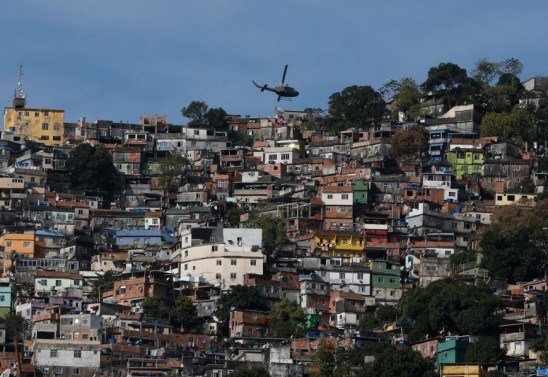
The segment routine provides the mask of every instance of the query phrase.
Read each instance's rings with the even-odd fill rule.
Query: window
[[[56,280],[55,283],[56,286],[61,286],[62,285],[62,281],[60,280]]]
[[[194,130],[194,135],[199,135],[199,130]]]
[[[49,125],[48,123],[44,123],[43,125],[42,123],[42,130],[49,130]]]
[[[40,140],[49,140],[49,136],[45,135],[41,135]]]
[[[221,273],[216,273],[215,278],[215,279],[220,280],[221,280],[222,276],[221,277]]]
[[[364,276],[364,274],[362,273],[357,273],[357,279],[362,280],[363,280]]]
[[[53,131],[58,131],[60,130],[60,126],[59,124],[55,124],[53,128],[55,130]]]
[[[184,264],[184,270],[188,270],[188,264]]]
[[[216,261],[216,265],[219,266],[223,265],[222,264],[222,260],[220,259],[219,259]]]
[[[6,243],[6,247],[12,247],[12,241],[7,241]]]
[[[332,194],[328,194],[327,197],[327,199],[333,199],[333,195]]]
[[[341,197],[343,200],[347,200],[349,197],[349,195],[347,194],[342,194]]]
[[[0,295],[0,302],[4,302],[5,300],[5,295]]]
[[[218,250],[218,245],[212,245],[211,250],[213,252],[219,251]]]
[[[255,259],[251,259],[253,260],[250,260],[250,264],[251,266],[255,266],[257,265],[257,261]]]
[[[77,375],[81,374],[79,372],[79,368],[73,368],[72,371],[72,375]]]
[[[286,153],[282,153],[281,156],[281,160],[289,160],[290,158],[290,154]]]
[[[235,259],[231,259],[231,266],[236,266],[237,264],[237,260]]]
[[[81,350],[74,350],[74,358],[81,358]]]
[[[345,273],[339,273],[339,279],[345,279]]]
[[[50,357],[53,358],[57,358],[58,356],[58,350],[52,350],[54,349],[50,350]]]
[[[243,239],[241,238],[243,237],[237,237],[237,242],[238,246],[242,246]]]

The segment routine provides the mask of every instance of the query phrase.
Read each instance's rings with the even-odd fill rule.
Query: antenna
[[[24,73],[23,72],[23,65],[20,65],[19,70],[17,87],[15,91],[14,90],[14,95],[13,104],[14,108],[24,108],[26,104],[26,96],[23,91],[22,84],[23,77]]]

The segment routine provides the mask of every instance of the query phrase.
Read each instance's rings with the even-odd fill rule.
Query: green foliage
[[[487,287],[470,285],[448,279],[444,279],[432,283],[425,288],[417,288],[408,295],[404,297],[402,302],[405,314],[415,321],[413,329],[409,335],[409,341],[416,341],[422,339],[427,335],[433,336],[443,330],[456,334],[465,334],[478,335],[497,334],[500,321],[500,316],[493,314],[499,305],[495,296]]]
[[[487,112],[493,112],[497,113],[510,112],[514,106],[519,103],[520,91],[516,87],[509,85],[501,85],[503,84],[492,87],[486,88],[483,94],[483,98],[485,102],[484,110]]]
[[[5,335],[6,343],[11,343],[15,338],[19,341],[23,341],[24,338],[30,335],[32,328],[32,322],[27,320],[20,315],[10,313],[0,318],[0,323],[3,323],[5,326]]]
[[[431,91],[440,93],[449,107],[451,107],[463,101],[468,93],[471,82],[467,75],[466,70],[453,63],[442,63],[435,67],[429,68],[427,80],[421,85],[424,91]]]
[[[364,364],[362,369],[357,376],[364,377],[387,377],[391,376],[406,377],[426,376],[431,377],[435,376],[433,364],[425,359],[417,352],[407,347],[400,348],[392,346],[387,346],[380,352],[374,353],[375,360],[371,363]]]
[[[385,84],[379,90],[385,100],[392,99],[391,107],[393,116],[397,116],[399,111],[403,112],[409,116],[414,117],[419,114],[420,106],[420,101],[422,94],[416,82],[411,77],[403,77],[398,81],[392,80]]]
[[[481,245],[483,252],[482,267],[487,269],[495,278],[505,279],[510,283],[530,280],[543,277],[546,265],[548,261],[546,250],[548,243],[548,233],[546,229],[548,225],[548,200],[542,200],[537,202],[534,208],[529,209],[513,206],[497,209],[494,222],[491,226],[483,235]]]
[[[497,136],[499,141],[506,141],[513,142],[517,144],[521,144],[525,141],[531,141],[535,138],[534,120],[532,115],[525,109],[515,106],[511,113],[488,113],[483,117],[480,128],[480,133],[482,137],[489,136]]]
[[[383,325],[389,323],[395,322],[400,315],[399,311],[395,306],[389,305],[381,305],[376,308],[375,313],[367,313],[363,315],[360,321],[359,326],[360,331],[366,332]]]
[[[187,126],[194,127],[212,127],[218,129],[225,129],[227,126],[226,117],[227,113],[221,108],[214,108],[210,109],[206,103],[202,101],[192,101],[189,105],[181,109],[182,115],[190,120]]]
[[[243,368],[236,370],[235,370],[229,375],[232,377],[270,377],[270,375],[268,371],[265,367],[259,366],[252,366],[250,367]]]
[[[465,361],[468,363],[496,363],[504,357],[505,353],[500,347],[499,339],[494,337],[487,337],[480,337],[477,342],[471,344],[468,348],[465,355]]]
[[[182,326],[186,330],[196,330],[200,328],[201,322],[198,316],[197,309],[190,298],[182,296],[178,298],[175,303],[175,306],[171,310],[171,321],[173,325],[178,326]]]
[[[227,323],[230,317],[230,312],[231,308],[242,309],[267,310],[268,307],[266,299],[258,289],[254,286],[247,286],[237,285],[232,287],[227,293],[223,293],[217,303],[217,307],[215,314],[220,321]]]
[[[248,227],[262,229],[263,253],[269,258],[275,258],[278,256],[281,246],[288,242],[288,239],[284,219],[280,217],[274,217],[267,215],[261,215],[258,217],[250,220]]]
[[[144,317],[153,318],[168,319],[170,315],[170,311],[162,302],[160,298],[156,297],[146,297],[142,303],[142,308]]]
[[[329,110],[330,122],[332,129],[336,132],[349,128],[363,128],[370,125],[374,121],[379,119],[385,112],[385,104],[380,94],[370,86],[358,86],[354,85],[346,88],[339,92],[332,94],[329,98]]]
[[[326,122],[325,111],[320,108],[306,108],[304,111],[307,113],[303,120],[302,125],[303,130],[322,130],[325,126]]]
[[[162,188],[165,197],[169,193],[176,192],[179,186],[179,179],[184,172],[189,161],[186,157],[181,156],[180,154],[174,154],[167,157],[160,163],[158,171],[158,184]]]
[[[279,338],[289,338],[292,336],[295,338],[300,338],[304,336],[306,332],[305,327],[305,314],[303,310],[299,305],[292,301],[284,299],[272,308],[269,314],[269,331],[268,333],[270,337]]]
[[[453,271],[456,271],[458,267],[464,264],[471,262],[476,261],[478,255],[476,251],[472,250],[469,250],[459,253],[452,254],[449,258],[450,269]]]
[[[544,366],[548,366],[548,337],[547,335],[543,335],[543,336],[536,339],[534,341],[531,347],[533,351],[537,353],[537,359],[540,363],[540,364]]]
[[[100,300],[100,296],[104,292],[113,289],[113,284],[118,278],[115,272],[110,270],[101,275],[98,275],[97,279],[93,280],[91,284],[92,286],[92,290],[88,296],[91,300],[99,302]]]
[[[119,189],[118,173],[112,161],[110,154],[101,146],[96,147],[87,143],[83,143],[76,147],[67,160],[65,166],[71,177],[72,182],[75,187],[86,190],[97,190],[112,194]]]
[[[416,156],[420,158],[428,149],[429,136],[427,131],[421,125],[414,125],[404,130],[396,132],[391,139],[391,154],[396,157],[407,157]]]
[[[328,344],[321,344],[316,350],[314,355],[312,359],[311,370],[311,377],[333,377],[336,365],[336,349],[332,345]]]

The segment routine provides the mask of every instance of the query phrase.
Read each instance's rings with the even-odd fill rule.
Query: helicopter
[[[266,90],[276,93],[278,97],[277,101],[279,102],[281,98],[287,99],[291,97],[295,97],[299,95],[299,92],[292,87],[288,86],[285,82],[286,72],[287,74],[288,65],[285,65],[281,85],[273,88],[269,88],[267,84],[261,85],[256,81],[252,79],[252,83],[258,88],[261,89],[261,93]]]

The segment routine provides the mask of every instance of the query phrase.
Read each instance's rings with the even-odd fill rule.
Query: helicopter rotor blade
[[[288,67],[288,66],[286,63],[284,70],[282,80],[282,84],[286,83],[285,82],[285,79]]]

